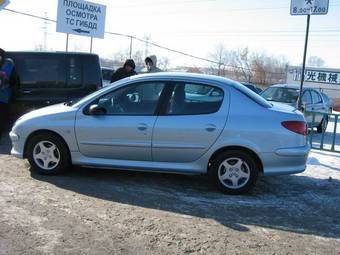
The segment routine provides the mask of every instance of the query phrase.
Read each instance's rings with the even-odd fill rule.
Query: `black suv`
[[[84,53],[48,52],[7,52],[5,57],[13,59],[18,76],[18,87],[15,93],[15,105],[21,109],[32,109],[48,105],[69,101],[76,100],[102,87],[102,82],[99,58],[97,55]]]

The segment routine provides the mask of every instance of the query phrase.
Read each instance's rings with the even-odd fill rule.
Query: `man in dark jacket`
[[[131,59],[127,59],[123,67],[120,68],[116,70],[113,74],[111,78],[111,83],[127,77],[129,77],[137,74],[134,69],[135,69],[135,62]]]
[[[17,77],[13,60],[9,59],[10,58],[5,58],[5,51],[0,48],[0,134],[4,127],[9,124],[9,115],[10,105],[13,101],[17,83]]]

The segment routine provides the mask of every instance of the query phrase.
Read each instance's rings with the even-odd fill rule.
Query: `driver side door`
[[[79,149],[82,154],[88,157],[121,160],[152,161],[151,146],[151,140],[153,128],[157,117],[156,114],[159,103],[160,96],[165,86],[165,82],[156,82],[143,82],[131,84],[114,90],[98,98],[77,114],[75,128]],[[102,109],[101,113],[91,114],[89,110],[91,105],[96,105]]]

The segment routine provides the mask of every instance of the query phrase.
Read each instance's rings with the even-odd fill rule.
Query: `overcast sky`
[[[107,6],[106,22],[106,31],[128,34],[143,38],[148,35],[153,42],[171,48],[206,58],[218,43],[223,43],[229,50],[248,46],[251,50],[262,51],[273,55],[284,56],[293,64],[300,64],[302,60],[306,22],[306,16],[290,16],[290,0],[237,0],[133,0],[125,1],[111,0],[93,0],[92,2],[103,4]],[[340,0],[330,0],[330,6],[328,15],[322,16],[311,16],[311,34],[308,52],[308,56],[318,56],[325,60],[327,66],[340,69]],[[19,15],[3,10],[0,14],[1,32],[0,47],[9,50],[33,50],[38,44],[43,44],[44,34],[44,21]],[[54,20],[57,18],[57,10],[58,0],[12,0],[6,8],[33,14],[47,17]],[[116,52],[122,50],[128,50],[130,40],[106,34],[104,39],[94,39],[94,52],[103,57],[110,57]],[[60,51],[65,49],[65,34],[57,33],[55,23],[51,22],[47,26],[47,49]],[[169,57],[171,65],[189,65],[204,66],[205,62],[188,58],[151,47],[148,52]],[[90,39],[85,37],[70,36],[70,50],[89,51]],[[139,49],[144,52],[145,44],[135,42],[133,50]]]

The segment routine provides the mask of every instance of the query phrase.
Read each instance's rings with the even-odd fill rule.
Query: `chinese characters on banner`
[[[340,72],[320,71],[313,70],[309,69],[306,69],[305,72],[305,82],[324,83],[329,84],[340,85]],[[301,77],[300,76],[299,71],[297,71],[294,76],[294,80],[296,81],[300,80]]]

